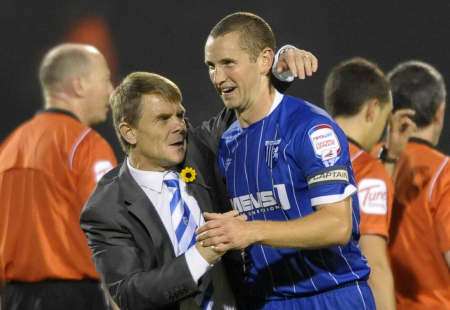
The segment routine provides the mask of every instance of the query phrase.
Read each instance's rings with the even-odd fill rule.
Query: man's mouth
[[[220,94],[226,96],[232,94],[237,87],[231,86],[229,87],[221,87],[220,90]]]
[[[169,144],[169,146],[179,147],[183,147],[184,145],[185,139],[179,139],[181,140],[177,140],[176,142]]]

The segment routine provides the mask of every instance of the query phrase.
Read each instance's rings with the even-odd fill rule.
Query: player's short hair
[[[406,108],[414,110],[415,114],[412,118],[419,128],[425,127],[431,123],[440,104],[444,103],[446,99],[446,88],[444,80],[441,74],[431,65],[420,61],[407,61],[397,65],[388,75],[392,90],[394,110]]]
[[[246,12],[236,12],[225,17],[214,26],[209,35],[214,38],[225,35],[232,32],[239,32],[240,36],[239,39],[240,47],[248,53],[252,61],[255,61],[263,49],[268,47],[275,51],[276,45],[276,41],[275,36],[269,24],[260,17],[254,14]]]
[[[334,117],[339,116],[352,116],[358,114],[366,101],[372,99],[377,99],[383,104],[387,103],[390,98],[390,89],[388,81],[385,75],[377,65],[365,59],[357,57],[341,62],[332,69],[327,78],[324,89],[324,104],[329,113]]]
[[[120,123],[125,122],[132,126],[137,126],[142,114],[142,96],[145,95],[155,94],[160,96],[169,102],[182,102],[182,95],[180,90],[176,84],[170,80],[160,75],[146,72],[135,72],[128,75],[114,91],[110,98],[110,102],[115,130],[124,152],[128,153],[132,146],[121,136],[119,129]]]
[[[67,43],[69,44],[62,44],[55,47],[46,53],[40,64],[39,71],[39,81],[44,92],[56,90],[60,83],[69,77],[78,76],[82,76],[88,74],[92,63],[90,58],[89,51],[94,52],[99,52],[95,47],[88,45]]]

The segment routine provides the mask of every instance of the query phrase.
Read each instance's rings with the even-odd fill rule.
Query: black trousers
[[[47,280],[38,282],[7,282],[3,289],[2,304],[1,310],[95,310],[107,310],[108,308],[104,293],[98,281],[94,280],[67,281],[65,280]]]

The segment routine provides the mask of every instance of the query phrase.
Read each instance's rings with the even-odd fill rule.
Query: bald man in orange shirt
[[[109,96],[112,90],[109,69],[103,56],[96,48],[87,45],[65,44],[51,49],[45,56],[40,67],[40,80],[45,101],[44,110],[18,127],[2,144],[0,151],[0,263],[0,274],[6,283],[4,291],[4,306],[6,310],[23,309],[106,309],[106,304],[86,240],[79,226],[79,220],[81,209],[101,176],[116,165],[116,159],[108,143],[89,126],[104,121],[107,116]]]

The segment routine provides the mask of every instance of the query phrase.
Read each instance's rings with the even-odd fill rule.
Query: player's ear
[[[364,105],[366,106],[365,113],[365,117],[366,121],[370,123],[374,122],[377,118],[379,114],[381,107],[379,100],[375,99],[368,99]]]
[[[261,52],[258,57],[258,61],[260,65],[260,73],[264,75],[267,75],[271,70],[274,59],[274,52],[271,48],[265,47]]]
[[[443,103],[439,105],[433,118],[434,122],[436,122],[441,125],[443,124],[445,116],[445,103]]]
[[[119,130],[120,134],[124,140],[128,142],[129,144],[134,145],[137,143],[137,136],[136,129],[126,122],[121,122],[119,125]]]

